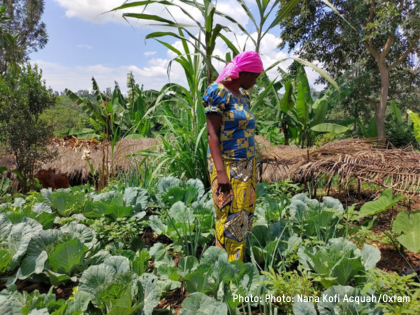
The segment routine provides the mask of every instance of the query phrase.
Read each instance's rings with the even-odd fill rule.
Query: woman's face
[[[256,81],[261,73],[244,72],[240,72],[241,86],[243,89],[247,90],[254,86],[256,82]]]

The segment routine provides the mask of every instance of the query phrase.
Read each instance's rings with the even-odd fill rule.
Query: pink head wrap
[[[219,75],[216,81],[218,83],[222,81],[230,81],[231,79],[235,79],[239,78],[239,72],[246,71],[246,72],[259,73],[263,72],[263,66],[262,61],[258,53],[251,51],[248,51],[238,54],[231,62],[227,63],[222,71]]]

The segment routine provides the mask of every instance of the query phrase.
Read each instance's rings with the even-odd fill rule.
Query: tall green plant
[[[410,117],[413,123],[413,125],[415,136],[415,138],[419,144],[420,142],[420,119],[419,114],[412,111],[411,110],[407,110],[407,113]]]
[[[193,52],[189,48],[187,39],[182,39],[183,52],[163,42],[159,41],[174,52],[178,56],[173,60],[182,66],[188,82],[188,89],[175,83],[169,83],[162,88],[154,106],[147,113],[158,110],[160,114],[156,113],[156,117],[165,123],[161,131],[161,145],[164,150],[160,152],[145,150],[138,154],[154,158],[156,164],[155,175],[162,172],[184,179],[193,178],[198,178],[208,187],[207,168],[207,154],[206,119],[201,99],[206,87],[206,69],[202,54],[198,53],[198,44],[193,46]],[[182,38],[184,34],[180,28],[179,33]]]
[[[152,92],[143,92],[136,83],[131,72],[127,76],[128,96],[126,99],[122,94],[118,84],[116,83],[112,98],[101,92],[95,79],[92,77],[92,84],[93,90],[96,96],[96,102],[93,102],[86,98],[79,96],[67,89],[65,91],[72,101],[76,102],[89,115],[89,119],[95,130],[90,129],[64,130],[56,133],[57,135],[72,134],[78,135],[79,139],[96,138],[101,138],[101,133],[105,132],[111,140],[117,140],[123,138],[136,138],[147,137],[151,131],[151,122],[149,118],[146,114],[147,108],[145,96]]]
[[[216,11],[216,7],[211,0],[205,0],[202,2],[187,0],[179,0],[180,4],[164,0],[151,0],[149,1],[138,1],[131,3],[126,3],[110,11],[116,11],[125,9],[140,8],[146,9],[147,6],[155,4],[162,5],[168,13],[171,8],[177,8],[181,10],[184,15],[191,19],[192,24],[181,24],[177,23],[175,18],[171,13],[172,20],[166,19],[160,16],[143,13],[123,13],[123,18],[133,18],[143,20],[160,22],[162,26],[179,29],[179,30],[188,34],[189,38],[185,37],[183,34],[170,32],[153,32],[147,35],[146,39],[163,37],[164,36],[171,36],[181,40],[185,46],[188,43],[194,44],[196,53],[201,55],[205,63],[207,82],[211,82],[213,74],[212,58],[221,59],[213,54],[216,44],[216,40],[219,36],[222,30],[230,33],[230,29],[220,24],[214,24],[214,19],[216,14],[226,16],[222,13]],[[191,14],[189,9],[186,9],[186,5],[198,10],[202,16],[204,23],[199,21]],[[204,34],[204,41],[199,39],[200,35],[196,36],[189,30],[193,27],[198,28],[198,32]],[[229,45],[230,41],[223,35],[222,39]],[[160,42],[169,48],[168,44]]]
[[[352,90],[352,82],[348,82],[339,80],[337,84],[334,80],[332,85],[323,96],[315,101],[312,99],[311,92],[307,76],[301,60],[295,60],[292,67],[295,70],[289,74],[278,68],[283,78],[279,81],[274,80],[270,82],[267,77],[261,77],[261,83],[266,86],[265,90],[257,96],[253,102],[254,110],[265,120],[265,124],[272,127],[281,128],[285,136],[287,145],[289,137],[293,139],[303,147],[312,145],[315,137],[318,133],[323,132],[343,133],[349,129],[349,127],[334,123],[327,123],[327,117],[332,108],[348,95]],[[280,96],[280,89],[284,87],[284,94]],[[320,73],[325,75],[321,70]]]

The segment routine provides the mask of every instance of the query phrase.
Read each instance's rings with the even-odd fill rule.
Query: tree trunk
[[[375,109],[375,114],[377,129],[377,134],[379,139],[380,139],[378,143],[379,147],[385,148],[386,144],[385,116],[387,101],[389,90],[389,71],[386,64],[384,59],[381,59],[378,63],[379,68],[380,72],[381,82],[381,90],[379,106],[378,104]]]

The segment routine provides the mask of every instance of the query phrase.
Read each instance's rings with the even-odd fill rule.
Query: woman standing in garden
[[[216,246],[226,250],[229,261],[238,260],[243,261],[247,235],[252,226],[255,206],[255,190],[256,186],[255,173],[255,144],[254,140],[255,122],[254,116],[249,110],[250,98],[246,90],[250,89],[255,84],[258,77],[263,71],[263,66],[260,56],[255,52],[248,51],[237,55],[233,60],[227,64],[215,82],[209,86],[203,97],[203,102],[207,119],[207,128],[209,143],[208,160],[209,170],[216,215]]]

